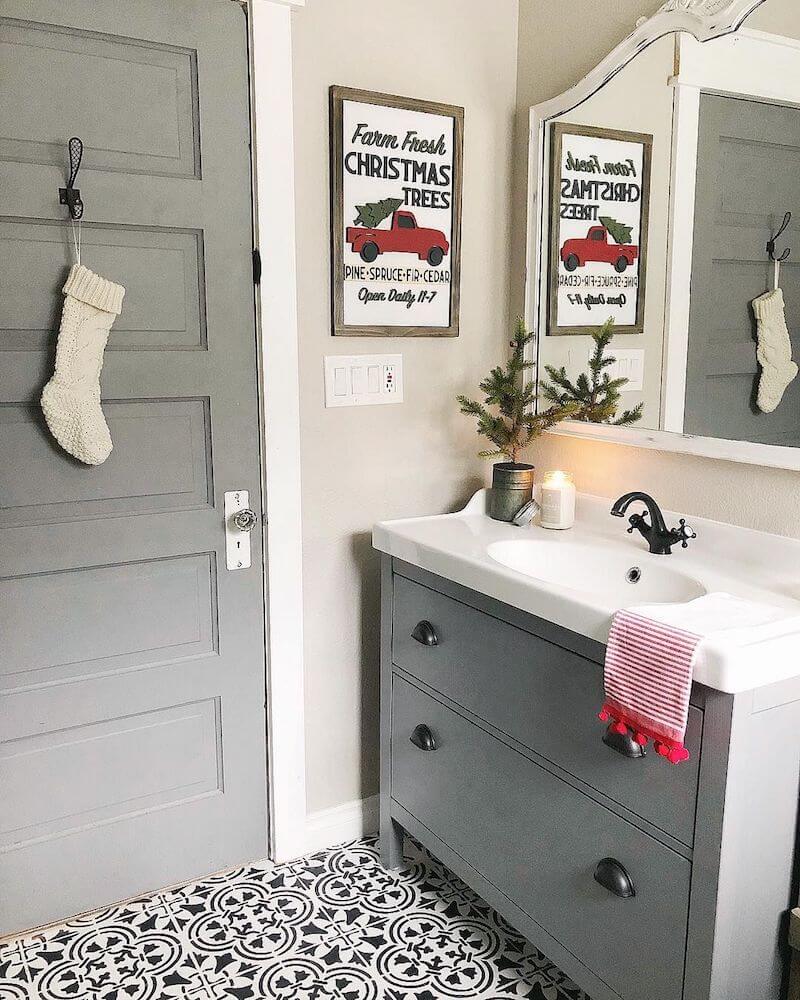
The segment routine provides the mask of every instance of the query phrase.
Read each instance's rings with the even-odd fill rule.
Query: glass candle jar
[[[552,471],[545,474],[540,491],[540,525],[544,528],[560,530],[572,528],[575,520],[576,492],[575,486],[570,475],[561,471]]]

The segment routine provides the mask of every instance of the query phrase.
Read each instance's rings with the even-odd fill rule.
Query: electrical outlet
[[[325,387],[326,407],[403,403],[403,380],[402,355],[376,355],[348,356],[325,356]]]

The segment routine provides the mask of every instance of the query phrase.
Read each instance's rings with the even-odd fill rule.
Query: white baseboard
[[[306,823],[306,852],[310,853],[368,835],[376,833],[379,825],[379,799],[376,795],[366,799],[353,801],[345,804],[309,814]]]

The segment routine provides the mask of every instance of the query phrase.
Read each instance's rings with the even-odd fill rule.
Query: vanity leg
[[[384,552],[381,557],[381,642],[380,651],[381,673],[380,769],[381,773],[380,788],[380,828],[379,845],[381,862],[386,869],[395,870],[404,867],[403,852],[404,830],[391,816],[391,753],[392,675],[393,581],[392,557]]]
[[[381,822],[379,842],[381,863],[386,869],[393,870],[402,868],[405,864],[403,856],[404,836],[404,829],[394,820],[389,818]]]

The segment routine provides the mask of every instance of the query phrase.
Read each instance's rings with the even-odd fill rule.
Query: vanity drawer
[[[645,758],[630,759],[602,744],[603,728],[596,716],[603,703],[603,673],[601,665],[401,576],[395,575],[392,648],[393,663],[628,809],[691,847],[693,840],[703,714],[691,707],[686,742],[692,757],[685,763],[673,767],[651,751]],[[421,620],[432,623],[439,644],[428,647],[411,635]]]
[[[625,1000],[681,1000],[691,867],[688,861],[395,674],[393,684],[391,793],[393,798],[532,917]],[[622,899],[593,879],[598,861],[611,858],[623,866],[632,881],[636,896]],[[410,742],[410,737],[418,725],[430,727],[437,749],[425,752]]]

